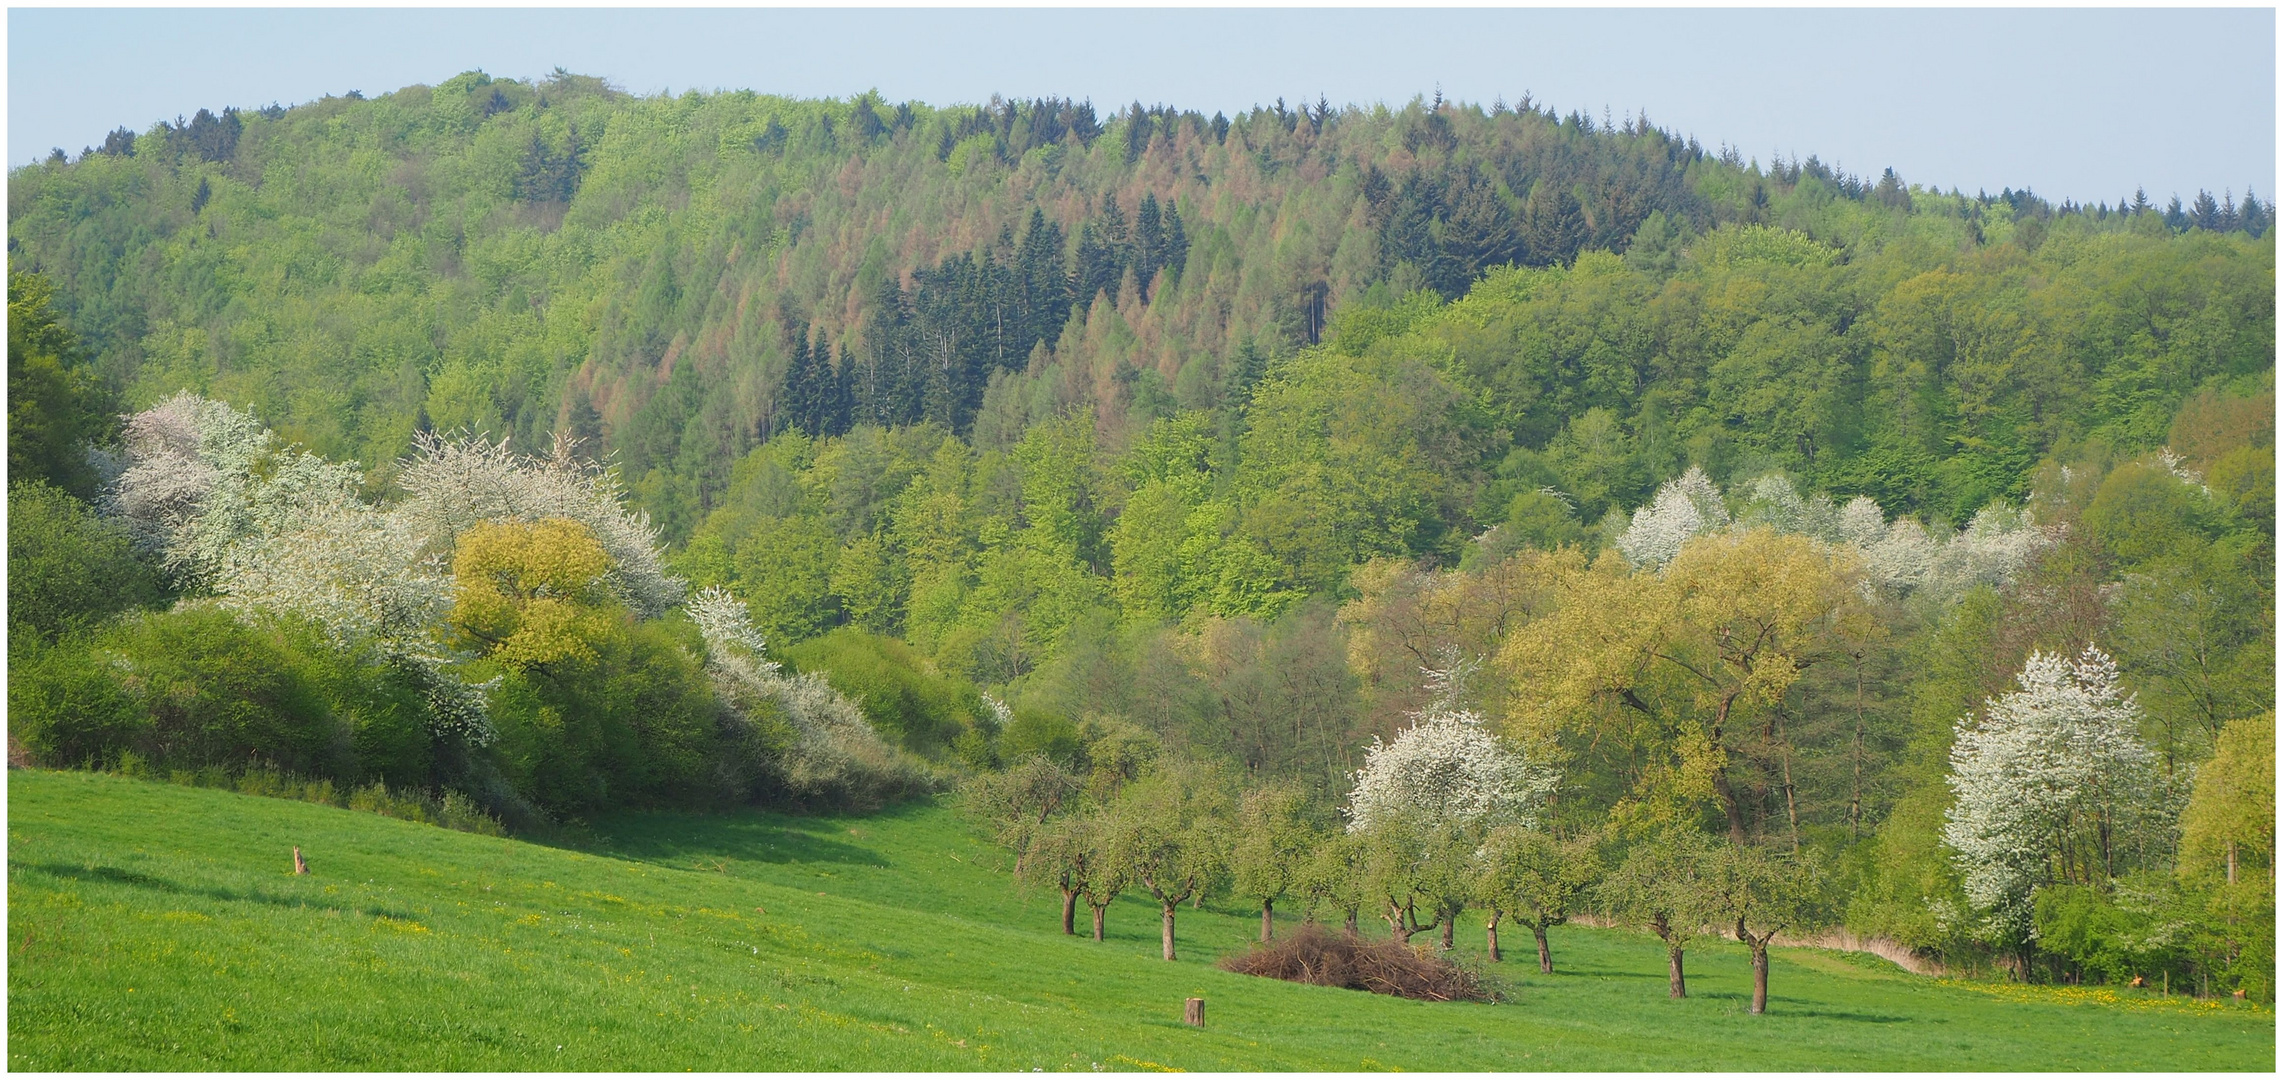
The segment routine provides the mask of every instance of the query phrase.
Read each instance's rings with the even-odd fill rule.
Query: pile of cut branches
[[[1310,921],[1282,940],[1254,946],[1250,951],[1222,958],[1220,966],[1233,972],[1315,985],[1345,988],[1429,1001],[1490,1001],[1497,997],[1477,974],[1444,957],[1393,940],[1369,941],[1351,933],[1332,931]]]

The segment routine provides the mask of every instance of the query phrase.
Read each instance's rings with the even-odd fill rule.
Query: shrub
[[[936,755],[949,748],[963,732],[977,725],[983,708],[978,692],[967,681],[942,675],[907,643],[845,627],[783,651],[797,669],[823,673],[833,688],[854,701],[881,736],[919,754]]]
[[[1480,976],[1449,959],[1394,940],[1368,941],[1352,933],[1334,932],[1310,921],[1283,938],[1222,959],[1219,966],[1233,972],[1308,984],[1366,991],[1420,1000],[1443,1001],[1491,1001],[1497,997]]]
[[[158,769],[216,767],[230,773],[261,762],[306,775],[353,776],[352,739],[309,670],[311,641],[281,625],[247,626],[218,608],[196,605],[137,617],[98,636],[85,654],[74,650],[37,664],[39,688],[11,688],[11,714],[24,744],[40,761],[67,765],[113,761],[130,749]]]
[[[50,641],[69,634],[91,630],[120,612],[155,601],[159,593],[155,572],[135,556],[125,530],[97,515],[89,505],[44,482],[15,482],[8,488],[8,533],[7,588],[11,646]]]
[[[709,781],[719,746],[715,735],[719,705],[699,665],[664,626],[623,618],[606,623],[583,643],[592,650],[592,660],[569,659],[501,672],[501,684],[490,694],[501,767],[516,790],[548,814],[576,817],[616,806],[693,805],[716,801],[722,793]]]

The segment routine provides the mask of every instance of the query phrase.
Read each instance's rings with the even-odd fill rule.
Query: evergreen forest
[[[2275,344],[2274,208],[2251,190],[2057,204],[2024,189],[1974,193],[1708,146],[1650,123],[1514,103],[1285,104],[1230,115],[1041,98],[952,106],[724,93],[642,97],[564,70],[529,82],[469,72],[432,86],[180,118],[9,174],[9,749],[11,763],[296,792],[478,831],[546,833],[622,809],[864,811],[941,795],[1007,847],[1026,883],[1060,895],[1066,932],[1125,892],[1160,906],[1171,960],[1179,907],[1209,893],[1279,912],[1450,945],[1462,913],[1536,932],[1580,914],[1656,930],[1681,997],[1690,936],[1728,930],[1752,950],[1764,1009],[1769,939],[1840,929],[1964,973],[2274,999]]]

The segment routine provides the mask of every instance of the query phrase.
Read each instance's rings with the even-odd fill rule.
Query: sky
[[[1619,118],[1641,111],[1662,128],[1765,161],[1813,154],[1858,175],[1893,167],[1907,182],[1969,192],[2027,187],[2053,200],[2116,201],[2143,186],[2156,202],[2202,189],[2276,191],[2275,9],[1297,9],[85,9],[11,9],[8,14],[8,162],[21,166],[60,145],[73,155],[121,125],[138,131],[203,107],[289,105],[357,89],[369,96],[477,68],[501,77],[539,77],[558,66],[642,93],[741,88],[784,95],[844,97],[867,90],[937,105],[1043,95],[1090,99],[1105,113],[1130,101],[1230,113],[1276,100],[1395,104],[1433,93],[1486,104],[1500,97]]]

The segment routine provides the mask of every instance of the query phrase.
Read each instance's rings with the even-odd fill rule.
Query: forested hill
[[[1616,126],[1520,105],[1259,109],[1235,117],[1045,100],[950,108],[725,94],[638,98],[569,74],[530,84],[472,73],[378,97],[215,115],[113,136],[94,152],[11,174],[10,264],[50,276],[62,315],[135,408],[186,387],[251,408],[290,438],[386,474],[421,428],[488,430],[531,448],[566,430],[613,454],[639,499],[678,545],[722,502],[739,457],[776,434],[929,421],[991,451],[1074,406],[1091,406],[1098,450],[1122,452],[1153,419],[1199,409],[1232,447],[1255,382],[1342,325],[1360,354],[1382,315],[1461,296],[1487,267],[1538,267],[1459,307],[1414,345],[1454,439],[1429,462],[1449,483],[1395,547],[1446,553],[1508,509],[1479,503],[1497,468],[1567,493],[1586,519],[1636,504],[1693,460],[1715,473],[1782,467],[1816,487],[1960,520],[1992,497],[2024,495],[2029,468],[2056,446],[2095,437],[2127,450],[2157,446],[2180,403],[2205,382],[2269,371],[2273,350],[2271,211],[2258,200],[2058,208],[2024,192],[1969,196],[1838,174],[1814,159],[1761,166],[1634,121]]]

